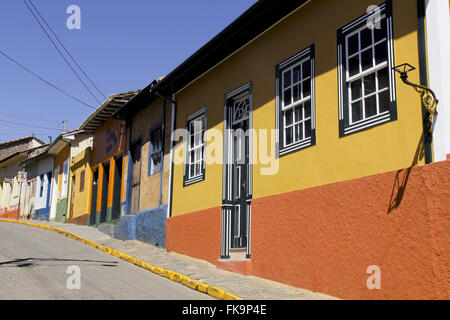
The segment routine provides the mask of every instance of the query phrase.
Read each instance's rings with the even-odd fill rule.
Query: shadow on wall
[[[397,171],[395,178],[388,210],[387,213],[388,215],[400,206],[404,196],[412,169],[414,167],[425,157],[424,135],[423,134],[419,140],[419,143],[414,156],[411,166],[408,168]]]

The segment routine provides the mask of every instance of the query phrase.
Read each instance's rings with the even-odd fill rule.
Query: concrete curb
[[[179,283],[192,289],[209,295],[217,299],[224,300],[243,300],[243,299],[226,291],[219,288],[202,283],[187,276],[176,272],[151,265],[141,260],[135,258],[129,255],[91,241],[64,230],[55,227],[20,221],[9,220],[5,219],[0,219],[0,222],[15,223],[39,228],[55,232],[72,239],[95,248],[145,269],[170,280]]]

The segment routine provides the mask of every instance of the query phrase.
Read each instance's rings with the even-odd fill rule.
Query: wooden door
[[[139,200],[140,186],[141,164],[141,142],[139,141],[132,145],[131,149],[132,171],[131,194],[131,214],[136,214],[139,210]]]

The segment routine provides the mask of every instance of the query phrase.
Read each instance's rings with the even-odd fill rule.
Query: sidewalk
[[[213,264],[205,261],[181,255],[173,252],[169,252],[138,241],[123,241],[112,238],[92,227],[52,222],[24,220],[23,221],[42,224],[52,226],[72,233],[97,243],[125,253],[150,264],[177,272],[213,286],[218,287],[242,298],[246,300],[327,300],[336,298],[312,291],[300,289],[275,282],[252,276],[245,276],[216,268]]]

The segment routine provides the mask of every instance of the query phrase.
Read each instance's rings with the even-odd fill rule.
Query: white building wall
[[[450,153],[450,18],[449,1],[445,0],[426,0],[427,42],[430,87],[435,91],[439,100],[438,113],[434,127],[434,159],[436,162],[445,160]]]
[[[51,208],[49,218],[49,220],[55,219],[56,215],[56,208],[58,196],[58,190],[59,186],[58,181],[58,177],[60,172],[60,168],[59,166],[53,170],[53,173],[51,183],[51,197],[50,202]]]
[[[17,199],[17,203],[18,205],[20,200],[20,216],[25,217],[27,216],[28,212],[25,212],[25,210],[23,210],[22,206],[24,203],[24,201],[26,198],[28,190],[28,186],[27,182],[21,183],[23,184],[18,183],[19,191],[19,196]]]
[[[79,134],[71,144],[71,158],[75,157],[86,149],[89,148],[93,148],[93,136],[89,135],[81,134],[80,136]]]
[[[48,177],[48,173],[52,173],[53,177],[53,173],[54,159],[50,157],[40,160],[38,163],[38,175],[37,192],[35,202],[35,210],[41,209],[46,207],[47,201],[48,189],[51,188],[51,180],[49,181]],[[40,195],[41,185],[45,186],[43,187],[42,198]],[[44,179],[41,179],[42,174]]]
[[[11,164],[5,168],[5,173],[6,177],[13,179],[9,187],[9,196],[7,200],[6,209],[13,210],[17,208],[19,203],[20,185],[18,182],[17,175],[19,171],[22,171],[22,168],[17,164]]]
[[[30,149],[32,148],[36,148],[42,145],[42,144],[36,141],[37,140],[32,140],[29,147]]]
[[[0,209],[6,209],[8,205],[8,201],[10,196],[11,188],[11,184],[5,181],[3,183],[3,191],[1,201]]]
[[[19,193],[20,185],[18,181],[17,177],[14,177],[11,185],[12,189],[10,193],[9,201],[8,206],[10,210],[16,209],[15,208],[11,208],[18,205],[19,199]]]
[[[1,210],[1,205],[3,194],[3,183],[4,183],[1,179],[0,181],[0,208]]]

